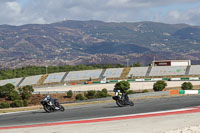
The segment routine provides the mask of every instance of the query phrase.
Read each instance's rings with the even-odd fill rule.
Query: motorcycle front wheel
[[[47,105],[44,105],[43,107],[45,111],[49,113],[53,111],[51,107]]]
[[[124,107],[125,106],[123,102],[123,101],[118,99],[117,101],[116,99],[116,104],[120,107]]]
[[[65,111],[65,109],[61,104],[60,107],[60,111],[63,111],[61,112]]]

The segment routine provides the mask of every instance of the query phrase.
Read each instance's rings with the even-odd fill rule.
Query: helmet
[[[47,95],[46,98],[49,99],[50,99],[50,95]]]

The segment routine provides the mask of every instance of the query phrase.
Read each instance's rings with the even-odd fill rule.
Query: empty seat
[[[89,80],[90,78],[93,79],[98,79],[102,71],[102,69],[97,69],[99,70],[92,70],[78,71],[71,71],[69,72],[64,80],[65,81],[70,81],[85,80]]]
[[[37,76],[32,76],[26,77],[20,85],[20,86],[33,85],[37,84],[37,83],[40,79],[42,76],[43,75],[35,75]]]
[[[59,73],[55,73],[47,75],[49,76],[45,79],[44,83],[50,83],[57,82],[61,82],[61,81],[64,76],[66,72],[61,72]]]
[[[128,75],[128,77],[134,76],[132,77],[137,77],[141,76],[141,77],[146,75],[148,68],[149,67],[132,67]]]
[[[163,76],[178,75],[185,75],[186,69],[188,67],[184,66],[155,66],[157,67],[152,67],[151,71],[149,75],[150,76]]]
[[[105,76],[107,78],[119,78],[121,76],[123,69],[124,68],[109,68],[111,69],[106,69],[106,70],[103,76]]]

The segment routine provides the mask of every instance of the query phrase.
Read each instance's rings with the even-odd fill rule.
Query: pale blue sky
[[[66,20],[100,20],[108,22],[130,22],[149,21],[153,21],[167,23],[185,23],[193,25],[200,25],[200,20],[197,18],[200,18],[200,0],[165,0],[167,1],[159,0],[0,0],[0,24],[22,25],[23,24],[37,23],[41,24],[46,23],[51,23]]]

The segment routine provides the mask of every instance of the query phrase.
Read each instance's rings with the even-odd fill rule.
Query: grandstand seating
[[[89,80],[90,78],[93,79],[98,79],[102,71],[102,69],[97,69],[99,70],[92,70],[78,71],[71,71],[69,72],[64,80],[65,81],[70,81],[85,80]]]
[[[188,67],[184,66],[155,66],[157,67],[152,67],[151,71],[149,75],[150,76],[163,76],[178,75],[185,75],[186,69]]]
[[[44,81],[43,79],[41,83],[37,83],[43,78],[41,77],[45,75],[30,76],[25,78],[19,78],[3,80],[0,80],[0,86],[2,86],[8,83],[10,83],[17,87],[19,86],[32,85],[40,84],[40,85],[48,83],[53,83],[71,81],[79,81],[83,80],[96,79],[100,80],[104,77],[109,78],[121,78],[123,72],[124,68],[110,68],[108,69],[86,70],[82,71],[74,71],[64,72],[49,74],[47,78],[45,76]],[[200,75],[200,65],[193,65],[189,66],[165,66],[145,67],[132,67],[128,69],[131,70],[127,72],[123,77],[136,77],[161,76],[171,76],[190,75]],[[174,76],[172,80],[176,80]],[[196,80],[200,79],[198,76]],[[180,78],[177,79],[180,80]],[[134,80],[137,81],[139,80]]]
[[[44,83],[48,83],[61,82],[62,79],[66,72],[59,72],[61,73],[57,73],[49,74],[48,76],[45,80]]]
[[[106,70],[103,76],[105,76],[107,78],[119,78],[121,76],[123,69],[124,68],[109,68],[111,69],[106,69]]]
[[[190,68],[189,74],[187,75],[200,75],[200,65],[192,65]]]
[[[128,75],[128,77],[132,77],[130,76],[136,77],[140,77],[141,75],[141,77],[145,76],[148,69],[148,67],[132,67]]]
[[[5,80],[0,80],[0,86],[2,86],[9,83],[14,84],[12,85],[17,86],[19,83],[23,78],[17,78],[13,79],[9,79]]]
[[[19,86],[33,85],[37,84],[37,83],[40,79],[42,76],[43,75],[35,75],[37,76],[32,76],[26,77],[23,81]]]

